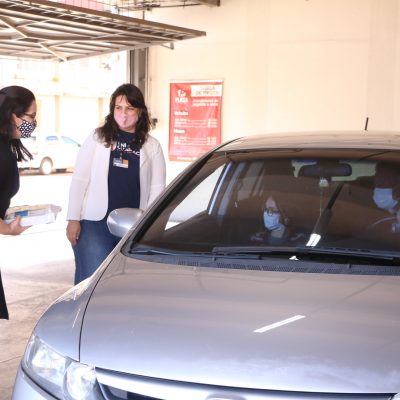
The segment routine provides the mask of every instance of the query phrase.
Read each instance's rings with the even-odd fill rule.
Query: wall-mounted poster
[[[170,115],[169,138],[169,159],[176,161],[193,161],[218,144],[220,144],[221,138],[221,112],[222,90],[222,80],[215,80],[211,81],[174,81],[170,83]]]

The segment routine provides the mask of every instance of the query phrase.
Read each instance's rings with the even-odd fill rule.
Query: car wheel
[[[44,158],[41,163],[40,166],[40,173],[44,175],[47,175],[52,173],[53,168],[53,164],[51,159],[49,158]]]

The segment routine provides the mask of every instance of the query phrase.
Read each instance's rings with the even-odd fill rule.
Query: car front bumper
[[[34,400],[55,400],[57,399],[46,392],[33,382],[24,372],[20,366],[17,373],[12,396],[12,400],[21,400],[25,399]]]

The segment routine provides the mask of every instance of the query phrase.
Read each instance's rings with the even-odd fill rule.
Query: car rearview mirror
[[[352,168],[350,164],[346,163],[332,162],[322,162],[324,163],[319,163],[307,165],[302,166],[299,171],[299,176],[325,178],[340,177],[351,176],[352,172]]]
[[[140,218],[143,213],[143,210],[135,208],[120,208],[112,211],[109,215],[107,219],[107,225],[109,230],[111,234],[118,237],[122,237],[128,232],[131,227],[135,225]]]

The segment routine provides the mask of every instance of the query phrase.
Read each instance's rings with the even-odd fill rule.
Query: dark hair
[[[13,113],[18,117],[20,117],[28,110],[35,98],[34,94],[29,89],[19,86],[9,86],[1,89],[0,92],[0,134],[1,140],[9,142],[13,151],[16,156],[18,161],[26,160],[25,156],[32,159],[31,153],[25,148],[20,139],[14,138],[15,127],[12,115]]]
[[[275,203],[279,212],[281,215],[281,219],[282,223],[286,226],[290,223],[290,218],[288,215],[287,210],[290,210],[291,200],[287,198],[290,197],[279,191],[268,190],[263,193],[264,200],[262,204],[262,209],[265,210],[265,204],[270,197]]]
[[[149,115],[142,92],[137,86],[127,83],[118,87],[110,97],[109,114],[106,116],[104,125],[96,129],[100,139],[103,139],[108,147],[117,140],[117,135],[119,128],[114,118],[114,111],[116,99],[117,97],[122,96],[126,97],[127,101],[134,107],[139,109],[139,117],[136,125],[136,129],[134,137],[130,145],[137,144],[141,147],[146,141],[151,127],[151,123]]]

